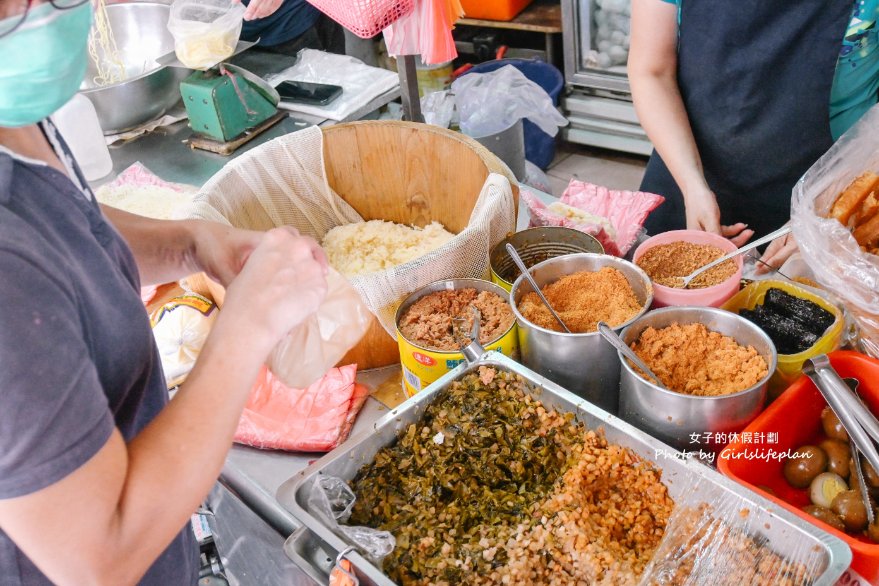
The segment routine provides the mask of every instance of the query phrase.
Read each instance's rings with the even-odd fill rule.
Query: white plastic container
[[[52,119],[59,132],[67,143],[73,155],[83,172],[87,181],[94,181],[104,177],[112,171],[113,165],[109,152],[94,106],[88,98],[78,92],[73,98],[52,115]]]

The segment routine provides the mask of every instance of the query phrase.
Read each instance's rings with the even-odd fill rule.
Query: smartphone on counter
[[[296,81],[284,81],[275,87],[283,101],[294,102],[298,103],[321,106],[325,106],[335,100],[343,92],[342,86]]]

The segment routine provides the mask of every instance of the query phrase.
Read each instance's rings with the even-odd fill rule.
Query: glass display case
[[[637,120],[632,102],[626,70],[629,46],[630,0],[561,0],[563,31],[565,76],[569,91],[563,102],[563,108],[571,124],[565,132],[566,139],[574,142],[647,155],[653,149]]]

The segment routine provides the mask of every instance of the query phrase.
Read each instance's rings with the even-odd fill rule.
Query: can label
[[[417,351],[412,353],[413,358],[418,362],[423,365],[428,366],[433,366],[437,363],[434,359],[427,355]]]
[[[402,369],[404,381],[404,390],[406,390],[408,397],[413,395],[421,390],[421,380],[403,364]],[[413,389],[415,392],[409,392],[409,388]]]
[[[404,386],[407,396],[413,396],[461,364],[465,362],[465,358],[461,352],[433,351],[415,346],[409,342],[398,332],[398,342],[400,349]],[[517,327],[515,323],[501,338],[486,346],[486,350],[496,350],[511,358],[518,354],[518,342]]]

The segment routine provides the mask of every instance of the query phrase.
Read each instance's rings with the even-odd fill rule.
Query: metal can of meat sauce
[[[401,318],[413,303],[426,296],[436,292],[466,289],[472,289],[494,293],[509,304],[509,293],[499,286],[488,281],[471,278],[460,278],[434,282],[410,294],[398,307],[395,318],[398,343],[400,351],[404,390],[409,398],[414,395],[465,361],[463,353],[459,351],[451,351],[433,350],[412,342],[403,336],[400,327]],[[515,359],[518,355],[518,336],[515,318],[510,327],[495,339],[483,345],[486,350],[495,350]]]
[[[527,229],[508,236],[492,248],[489,257],[492,281],[509,292],[518,275],[518,270],[505,247],[507,243],[512,244],[519,254],[528,269],[545,260],[569,254],[584,253],[604,254],[604,249],[600,242],[591,235],[566,227],[547,226]]]

